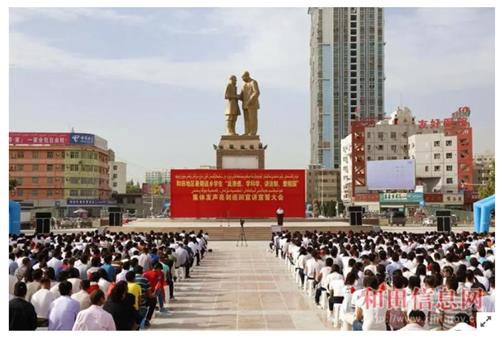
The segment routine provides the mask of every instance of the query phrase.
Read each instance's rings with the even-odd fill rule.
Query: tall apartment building
[[[111,190],[109,186],[109,154],[107,146],[107,141],[95,135],[78,133],[48,133],[10,132],[9,137],[9,178],[15,179],[19,185],[10,194],[11,199],[24,202],[29,201],[38,206],[65,208],[69,206],[88,205],[101,205],[107,203],[110,197]]]
[[[149,184],[150,185],[158,185],[164,183],[169,183],[170,179],[170,174],[169,170],[165,169],[160,170],[148,171],[145,174],[145,183]]]
[[[311,143],[311,165],[321,164],[325,169],[339,169],[341,164],[341,140],[350,133],[351,120],[367,119],[381,120],[384,116],[384,17],[382,8],[309,8],[311,19],[310,50],[310,63],[311,125],[310,129]]]

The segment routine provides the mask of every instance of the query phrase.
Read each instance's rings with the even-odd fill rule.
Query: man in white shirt
[[[316,289],[315,300],[317,306],[320,306],[319,302],[320,302],[321,295],[323,291],[326,291],[327,287],[327,277],[331,274],[333,263],[333,259],[331,258],[327,258],[325,262],[326,266],[322,267],[317,277],[316,281],[319,285],[320,286]]]
[[[83,310],[87,309],[91,304],[90,295],[85,290],[89,288],[90,286],[90,281],[86,280],[80,283],[80,290],[77,292],[71,295],[71,298],[79,302],[80,306],[80,311]]]
[[[59,330],[66,331],[72,329],[77,315],[80,311],[80,303],[70,297],[71,295],[72,286],[70,282],[66,281],[62,281],[59,285],[59,291],[62,296],[52,302],[49,307],[48,316],[49,321],[48,326],[48,330]]]
[[[151,259],[149,255],[148,256],[149,251],[148,248],[144,248],[143,252],[139,255],[138,260],[138,264],[142,267],[144,272],[146,272],[150,270],[151,268]]]
[[[424,312],[419,310],[414,310],[409,313],[408,320],[409,321],[407,325],[400,329],[400,331],[426,331],[424,328],[426,317]]]
[[[33,281],[27,283],[27,292],[25,298],[28,302],[30,301],[33,294],[40,289],[40,281],[43,276],[43,271],[40,269],[38,269],[33,271],[32,275]]]
[[[92,304],[89,308],[78,313],[74,324],[72,328],[73,331],[112,331],[116,330],[116,328],[112,315],[106,311],[102,309],[102,305],[104,304],[105,300],[104,294],[100,289],[91,294],[91,302]]]
[[[18,265],[15,261],[15,255],[12,253],[10,253],[9,256],[9,274],[14,276],[16,269],[17,271]]]
[[[31,298],[31,302],[34,307],[37,314],[38,321],[43,321],[48,319],[48,313],[50,304],[58,297],[54,293],[50,292],[50,280],[47,278],[42,278],[40,282],[41,289],[35,292]]]
[[[75,263],[74,267],[79,270],[80,274],[80,278],[83,280],[87,280],[88,279],[87,272],[90,267],[90,265],[88,261],[88,256],[86,255],[82,255],[82,257],[78,260]]]
[[[455,323],[458,323],[453,327],[448,330],[450,331],[475,331],[476,329],[472,326],[470,324],[470,318],[467,314],[463,313],[459,313],[455,315]]]

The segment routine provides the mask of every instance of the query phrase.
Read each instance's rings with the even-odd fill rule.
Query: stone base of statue
[[[265,165],[265,150],[261,142],[259,136],[245,136],[233,135],[235,136],[223,135],[220,140],[216,150],[216,165],[217,169],[264,169]]]

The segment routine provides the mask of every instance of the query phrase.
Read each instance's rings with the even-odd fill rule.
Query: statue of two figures
[[[225,95],[226,105],[225,111],[226,125],[226,135],[238,135],[235,130],[236,122],[238,116],[241,115],[238,100],[242,101],[242,105],[244,120],[244,128],[245,130],[243,135],[248,136],[256,136],[258,124],[257,112],[260,107],[259,104],[259,96],[260,94],[257,81],[251,78],[249,72],[245,71],[242,76],[242,79],[244,83],[241,91],[238,95],[237,88],[237,78],[233,75],[229,78],[229,82],[226,87]]]

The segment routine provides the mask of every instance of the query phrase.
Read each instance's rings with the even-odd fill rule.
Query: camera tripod
[[[238,243],[240,243],[241,248],[243,245],[243,241],[245,244],[245,246],[248,246],[246,238],[245,231],[243,226],[241,226],[240,231],[239,239],[237,240],[236,245],[238,248]]]

